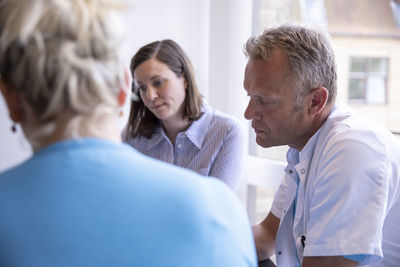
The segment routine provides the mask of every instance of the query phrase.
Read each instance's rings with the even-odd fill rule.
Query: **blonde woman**
[[[115,18],[120,15],[117,2],[112,0],[0,0],[0,88],[8,107],[11,119],[20,125],[34,150],[34,155],[23,163],[0,174],[0,266],[58,266],[256,266],[255,252],[250,228],[244,211],[233,193],[221,183],[146,157],[121,142],[117,124],[119,109],[125,100],[130,81],[129,72],[125,72],[118,53],[121,39]]]

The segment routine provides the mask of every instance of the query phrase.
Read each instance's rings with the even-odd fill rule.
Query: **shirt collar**
[[[286,158],[288,163],[285,169],[283,170],[287,173],[289,173],[289,172],[295,165],[299,163],[299,152],[298,150],[293,148],[289,148],[288,152],[287,150]]]
[[[313,135],[302,150],[302,151],[299,152],[299,162],[310,161],[313,155],[318,138],[323,127],[320,127],[317,132]],[[325,124],[324,122],[323,126]]]
[[[151,149],[159,143],[164,139],[168,140],[167,136],[165,135],[164,130],[163,130],[161,125],[159,124],[158,124],[155,129],[155,130],[152,135],[148,142],[147,146],[147,150],[149,150]]]
[[[310,165],[309,164],[310,162],[314,153],[315,147],[318,140],[320,134],[326,123],[326,121],[325,121],[315,134],[310,138],[302,150],[300,151],[294,148],[289,148],[289,149],[286,156],[287,156],[287,160],[289,164],[297,165],[299,168],[303,168]]]
[[[310,139],[302,150],[299,154],[299,161],[302,162],[306,161],[310,161],[313,155],[315,148],[317,142],[320,135],[324,128],[329,127],[330,124],[331,126],[331,120],[336,117],[345,116],[349,116],[349,108],[341,104],[335,104],[332,108],[330,112],[330,113],[325,121],[318,130]]]
[[[193,121],[189,128],[185,131],[185,134],[192,143],[199,149],[201,149],[204,142],[205,137],[208,132],[209,128],[212,118],[212,109],[205,103],[203,103],[202,110],[203,113],[200,118],[195,121]]]
[[[184,133],[191,142],[200,150],[202,147],[206,135],[212,119],[212,111],[211,107],[207,104],[203,102],[202,109],[203,113],[200,118],[192,122],[188,129]],[[169,142],[169,140],[164,131],[161,125],[157,125],[157,126],[148,143],[147,147],[148,151],[161,142],[163,139]]]

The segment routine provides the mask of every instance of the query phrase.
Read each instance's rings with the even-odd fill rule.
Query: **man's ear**
[[[23,119],[24,115],[23,103],[22,102],[21,95],[15,90],[13,90],[9,84],[4,81],[4,80],[0,79],[0,90],[4,98],[9,111],[9,115],[12,121],[16,123],[20,123]]]
[[[328,99],[329,93],[327,89],[321,86],[312,91],[309,96],[310,103],[309,104],[309,114],[316,114],[323,110],[326,104]]]
[[[132,78],[130,72],[128,68],[127,67],[124,71],[124,82],[121,88],[120,89],[118,97],[118,103],[121,108],[125,103],[127,95],[129,92],[131,88],[131,84]]]

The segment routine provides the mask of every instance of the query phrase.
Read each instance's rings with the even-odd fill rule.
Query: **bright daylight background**
[[[200,90],[214,108],[237,117],[248,131],[249,140],[248,145],[249,155],[246,159],[246,176],[238,194],[247,208],[250,219],[253,223],[262,219],[269,209],[273,195],[281,179],[287,147],[265,149],[256,145],[254,141],[255,137],[243,115],[247,100],[242,84],[246,59],[243,54],[243,45],[250,35],[260,33],[263,28],[289,22],[315,25],[330,33],[337,59],[338,73],[338,100],[348,104],[356,111],[384,126],[399,136],[400,130],[400,74],[400,0],[228,0],[131,0],[123,18],[127,33],[126,42],[126,61],[128,65],[131,56],[143,45],[153,41],[168,38],[173,39],[183,46],[194,64]],[[11,124],[3,99],[0,95],[0,172],[24,160],[32,154],[31,150],[20,131],[16,134],[11,134]],[[120,129],[126,122],[129,108],[126,104],[124,115],[120,122]]]

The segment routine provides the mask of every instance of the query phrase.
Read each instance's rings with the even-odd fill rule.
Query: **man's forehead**
[[[268,60],[260,59],[250,59],[246,65],[245,74],[245,81],[244,79],[245,86],[257,86],[255,85],[274,83],[276,79],[274,78],[281,76],[279,72],[283,71],[281,68],[277,67]]]
[[[281,89],[288,87],[288,84],[291,80],[289,76],[287,60],[286,56],[278,51],[276,54],[272,55],[269,60],[261,59],[249,59],[247,64],[245,73],[244,86],[249,95],[256,95],[260,96],[269,97],[278,96],[284,94]]]

